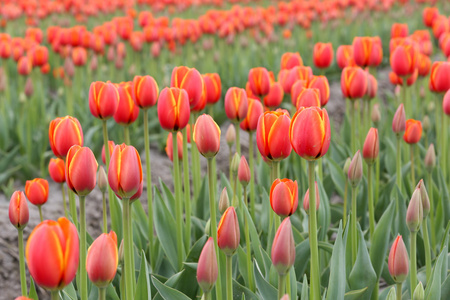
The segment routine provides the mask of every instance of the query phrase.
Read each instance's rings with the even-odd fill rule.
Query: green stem
[[[232,148],[233,147],[229,146],[229,181],[231,185],[233,181],[232,178],[232,170],[231,166],[232,158],[233,154],[232,156]],[[234,193],[234,190],[233,191]]]
[[[398,283],[397,282],[396,291],[396,298],[397,300],[401,300],[402,298],[402,282]]]
[[[149,248],[151,251],[154,243],[153,241],[154,233],[153,235],[154,230],[153,225],[153,206],[152,185],[151,172],[150,155],[149,136],[148,113],[148,109],[144,109],[144,116],[143,114],[144,122],[144,141],[145,147],[146,169],[146,183],[147,191],[148,213],[148,227]],[[151,267],[154,267],[153,263]]]
[[[376,160],[376,164],[375,185],[375,200],[374,204],[376,205],[378,202],[379,193],[380,177],[380,159],[379,156]]]
[[[291,299],[291,291],[290,274],[290,269],[289,269],[286,275],[286,291],[289,297],[287,298]]]
[[[253,147],[254,149],[253,138],[253,132],[249,132],[249,159],[250,175],[251,173],[250,180],[250,213],[253,220],[255,220],[255,185],[254,158],[254,152]]]
[[[85,196],[79,196],[80,220],[80,273],[81,271],[80,278],[80,288],[81,300],[87,300],[88,298],[87,282],[86,259],[86,224],[85,201]]]
[[[126,125],[122,127],[124,128],[124,141],[126,145],[130,145],[130,140],[129,127],[130,126]]]
[[[133,237],[132,216],[132,204],[129,200],[130,203],[128,223],[128,230],[129,230],[126,234],[130,236],[129,248],[129,252],[131,257],[131,267],[132,293],[134,295],[136,290],[135,265],[134,248]]]
[[[211,292],[205,292],[203,295],[202,300],[211,300]]]
[[[401,138],[399,134],[397,134],[397,149],[396,168],[396,173],[397,185],[400,190],[401,192],[402,190],[402,178],[401,159]],[[397,212],[399,208],[398,200],[397,201]]]
[[[309,199],[310,203],[309,207],[310,229],[310,236],[311,266],[311,278],[310,280],[311,284],[310,299],[313,300],[320,299],[320,277],[319,262],[318,251],[317,228],[316,203],[315,188],[315,161],[308,161],[309,183]]]
[[[369,215],[369,220],[370,236],[370,240],[372,239],[375,228],[374,204],[373,201],[373,194],[372,187],[373,189],[372,174],[372,164],[369,164],[367,169],[368,173],[368,195]]]
[[[447,132],[446,117],[444,113],[444,111],[441,107],[441,125],[442,129],[441,148],[441,166],[443,174],[444,180],[447,178],[447,165],[446,161],[448,154],[446,148],[447,142],[448,144],[447,136]]]
[[[98,299],[101,300],[106,300],[106,288],[99,288],[98,291]]]
[[[249,221],[246,214],[244,214],[245,237],[246,246],[247,264],[248,281],[249,289],[253,292],[255,291],[254,284],[253,274],[252,269],[251,248],[249,230]],[[244,203],[248,204],[247,203],[246,198],[246,187],[244,187]]]
[[[63,206],[65,217],[68,218],[67,204],[65,192],[64,183],[61,183],[61,187],[63,202]]]
[[[239,123],[235,123],[236,133],[236,151],[239,155],[240,157],[241,155],[241,151],[240,134],[240,127]]]
[[[323,177],[323,158],[320,158],[317,160],[318,164],[318,176],[320,181],[322,181]]]
[[[219,256],[219,251],[217,241],[217,228],[216,211],[215,188],[213,184],[214,180],[215,173],[213,172],[212,163],[213,163],[211,157],[207,161],[209,192],[210,216],[210,231],[212,235],[214,242],[216,252]],[[218,264],[218,279],[216,283],[216,295],[218,299],[222,299],[222,286],[221,281],[222,275],[220,271],[220,261]]]
[[[107,173],[109,169],[110,159],[111,154],[110,151],[108,142],[109,142],[107,129],[107,125],[106,120],[102,120],[102,125],[104,144],[105,151],[106,169],[106,173]],[[114,228],[116,224],[116,222],[114,219],[113,208],[111,207],[115,204],[112,203],[117,199],[114,198],[115,196],[111,188],[108,185],[108,198],[110,203],[109,208],[109,213],[111,220],[111,225],[112,229],[116,231],[116,232],[120,237],[118,230]]]
[[[357,252],[357,187],[352,187],[352,203],[351,220],[352,244],[352,264],[354,264],[356,260]]]
[[[233,296],[232,277],[232,256],[227,255],[226,258],[226,282],[227,296],[227,300],[233,300]]]
[[[355,103],[357,102],[350,102],[351,106],[351,147],[352,153],[355,153],[356,151],[356,112]]]
[[[414,290],[417,284],[417,265],[416,246],[416,242],[417,232],[411,232],[410,237],[410,251],[411,255],[410,260],[410,282],[411,300],[413,297]]]
[[[415,148],[415,144],[411,144],[410,150],[411,168],[411,177],[412,183],[411,181],[412,187],[414,187],[416,183],[415,178],[414,158]]]
[[[18,231],[19,257],[20,272],[21,288],[22,296],[23,296],[27,297],[27,284],[26,280],[25,259],[24,251],[23,234],[23,229],[19,229]]]
[[[430,202],[430,210],[429,214],[430,218],[431,240],[431,249],[435,249],[436,242],[435,225],[435,218],[434,213],[435,215],[434,204],[433,189],[432,176],[432,172],[428,172],[427,176],[429,189],[428,187],[428,189]]]
[[[57,300],[61,299],[59,297],[59,290],[55,290],[57,291],[51,291],[51,300]]]
[[[73,116],[73,88],[74,87],[70,86],[66,89],[66,100],[67,100],[66,104],[67,114],[71,116]]]
[[[430,242],[428,230],[428,220],[426,217],[423,221],[422,225],[423,235],[423,239],[425,251],[426,271],[426,282],[429,282],[431,274],[432,265],[431,264],[431,259]]]
[[[278,278],[278,299],[280,299],[285,295],[286,285],[286,275],[279,275]]]
[[[107,215],[106,211],[107,207],[106,200],[106,194],[104,193],[102,193],[102,197],[103,213],[103,233],[107,233],[108,228],[107,227]]]
[[[75,199],[75,195],[73,191],[69,189],[68,190],[68,194],[70,210],[71,215],[73,222],[76,227],[78,227],[78,219],[76,206]]]
[[[345,183],[343,205],[343,226],[345,227],[347,223],[347,212],[348,194],[348,181],[346,178]]]
[[[198,197],[200,192],[201,186],[201,172],[200,159],[199,152],[197,148],[198,147],[191,147],[191,153],[192,167],[194,190],[194,199],[196,200]],[[190,141],[193,141],[193,133],[194,125],[196,118],[196,113],[191,114],[190,123],[191,121],[190,128]]]
[[[185,157],[183,160],[183,165],[184,187],[184,200],[185,212],[186,224],[184,238],[184,242],[186,251],[189,251],[191,242],[191,195],[190,186],[189,167],[188,154],[187,156],[188,151],[187,142],[187,128],[182,129],[183,139],[183,154]]]
[[[174,176],[175,198],[175,210],[177,227],[176,228],[176,238],[178,247],[177,248],[178,262],[178,266],[181,271],[183,259],[183,247],[180,245],[183,245],[183,233],[182,235],[183,227],[183,223],[182,214],[183,214],[181,194],[182,194],[181,187],[181,179],[179,167],[178,149],[177,138],[177,132],[172,132],[173,152],[173,166]]]
[[[38,206],[38,207],[40,219],[40,222],[43,222],[43,217],[41,205]]]
[[[124,254],[125,288],[125,300],[129,300],[133,299],[133,289],[132,274],[133,270],[131,252],[130,243],[131,245],[131,236],[127,233],[129,233],[129,219],[131,218],[130,209],[130,203],[129,199],[124,198],[122,199],[123,207],[123,224],[124,246]]]

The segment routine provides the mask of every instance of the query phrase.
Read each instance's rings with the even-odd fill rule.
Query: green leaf
[[[301,300],[309,300],[309,293],[308,282],[306,274],[304,274],[303,279],[301,293]]]
[[[188,300],[191,299],[182,293],[172,288],[165,285],[159,281],[156,277],[152,276],[152,281],[155,287],[158,291],[162,298],[166,300]]]
[[[61,291],[64,296],[68,297],[68,299],[78,300],[76,299],[78,299],[76,290],[75,289],[73,285],[73,283],[71,283],[68,285]]]
[[[302,276],[305,272],[306,269],[309,265],[310,254],[310,250],[309,239],[307,239],[302,242],[296,246],[296,254],[295,258],[294,267],[296,273],[296,277],[298,278]]]
[[[330,203],[329,202],[328,196],[326,193],[320,180],[317,180],[320,198],[320,203],[317,217],[317,221],[319,226],[318,239],[321,241],[325,240],[328,228],[329,228],[331,221]],[[330,254],[332,251],[332,249],[330,249]],[[319,163],[323,163],[320,160]]]
[[[328,158],[327,162],[331,177],[332,180],[336,189],[342,198],[343,196],[344,198],[344,190],[345,184],[348,178],[344,175],[343,168],[337,164],[334,160]]]
[[[363,299],[362,297],[365,292],[366,292],[368,288],[366,286],[365,288],[357,290],[353,290],[346,293],[344,299],[345,300],[356,300]]]
[[[340,221],[339,228],[336,240],[334,245],[330,263],[330,275],[329,282],[328,286],[327,299],[343,300],[345,296],[346,278],[342,275],[346,273],[345,271],[345,254],[346,236],[343,238],[342,221]]]
[[[443,283],[442,282],[441,289],[441,300],[445,300],[450,299],[450,276],[449,274]]]
[[[386,210],[377,224],[372,238],[372,242],[370,250],[370,258],[378,279],[380,278],[382,269],[386,254],[389,244],[390,233],[392,228],[392,221],[394,216],[395,210],[395,201],[392,201]]]
[[[255,279],[256,285],[258,289],[258,293],[261,299],[266,300],[270,300],[277,299],[278,296],[277,289],[270,284],[270,283],[265,280],[258,265],[258,263],[255,259],[254,264],[254,268]]]
[[[397,288],[393,287],[389,290],[389,292],[385,300],[396,300],[396,289]]]
[[[428,283],[427,284],[425,291],[425,299],[429,300],[440,299],[441,297],[441,276],[442,266],[444,259],[444,257],[448,255],[447,246],[445,246],[442,250],[433,268],[432,274],[430,279]]]
[[[145,255],[145,253],[142,249],[141,254],[141,265],[135,293],[135,299],[151,299],[151,295],[150,282],[148,275],[149,275],[149,269],[148,271],[147,261]]]
[[[39,300],[36,290],[35,284],[33,279],[30,275],[30,288],[28,297],[34,300]]]
[[[233,279],[233,299],[236,300],[240,299],[259,300],[259,297],[249,289],[246,287],[240,284],[240,283]]]
[[[372,266],[362,231],[358,224],[359,241],[358,246],[358,251],[356,260],[352,270],[349,276],[349,285],[351,289],[359,289],[367,287],[367,290],[361,295],[361,299],[370,299],[372,291],[377,280],[377,276]]]

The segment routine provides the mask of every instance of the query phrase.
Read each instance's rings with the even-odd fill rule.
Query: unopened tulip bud
[[[235,153],[232,159],[231,165],[230,167],[233,173],[233,174],[237,174],[239,166],[240,160],[239,154],[237,153]]]
[[[270,203],[273,210],[276,214],[282,217],[286,217],[292,215],[296,210],[298,206],[298,186],[297,181],[293,181],[289,179],[285,178],[286,179],[276,179],[273,183],[270,192]]]
[[[388,261],[388,266],[389,272],[394,280],[394,281],[398,283],[402,283],[407,277],[409,270],[409,260],[407,251],[401,235],[398,235],[392,246],[390,250]]]
[[[434,146],[433,144],[430,144],[425,157],[425,166],[428,172],[431,172],[435,166],[436,164],[436,156]]]
[[[243,156],[242,156],[239,163],[238,172],[238,178],[240,182],[243,187],[246,187],[250,181],[251,176],[249,166],[245,157]]]
[[[225,212],[222,216],[218,226],[217,233],[217,239],[218,247],[228,256],[233,255],[239,245],[240,239],[240,232],[239,225],[236,213],[234,207],[230,206]]]
[[[416,187],[415,191],[414,191],[411,199],[407,209],[406,219],[406,223],[411,233],[412,232],[417,232],[420,228],[421,223],[423,219],[423,207],[421,197],[421,191]]]
[[[223,214],[229,206],[229,199],[226,187],[224,187],[221,193],[219,200],[219,212]]]
[[[426,115],[425,115],[422,121],[422,127],[425,132],[427,132],[431,127],[431,123],[430,118]]]
[[[228,127],[226,134],[226,139],[227,143],[229,146],[230,147],[235,143],[236,137],[236,132],[234,124],[231,123]]]
[[[405,110],[403,104],[400,104],[395,114],[393,119],[392,128],[393,132],[397,134],[398,135],[406,130],[406,121]]]
[[[123,265],[124,259],[124,241],[122,238],[119,248],[118,255],[119,262],[122,266]]]
[[[214,241],[212,237],[210,237],[204,246],[199,258],[197,269],[197,280],[200,286],[204,293],[210,292],[214,285],[217,279],[218,275],[218,271],[217,258],[215,250]]]
[[[360,150],[358,150],[354,156],[350,164],[348,172],[348,178],[352,186],[352,187],[356,187],[360,182],[362,178],[363,174],[362,160],[360,152]]]
[[[24,193],[20,191],[15,191],[11,197],[9,207],[9,217],[11,224],[20,230],[26,227],[29,219],[29,213],[27,201]]]
[[[292,225],[288,216],[281,224],[276,233],[273,243],[271,252],[271,256],[272,262],[279,275],[285,275],[293,265],[295,260],[295,243],[293,238]]]
[[[98,176],[97,183],[100,190],[103,194],[105,193],[108,186],[107,177],[106,173],[103,166],[100,166],[98,173]]]
[[[375,128],[370,128],[370,129],[366,137],[363,148],[363,156],[366,163],[370,165],[374,163],[378,156],[379,152],[379,147],[378,130]]]
[[[117,235],[112,230],[109,234],[103,233],[92,243],[87,252],[86,264],[86,268],[90,281],[100,288],[106,288],[114,278],[117,270],[118,262]]]
[[[205,235],[210,236],[211,236],[211,221],[209,218],[205,225]]]
[[[198,117],[194,127],[193,134],[193,139],[199,151],[205,158],[210,159],[214,157],[219,152],[220,148],[220,138],[221,132],[220,128],[210,115],[204,114]]]
[[[351,158],[349,156],[345,162],[343,170],[344,172],[344,174],[348,174],[348,173],[350,166],[351,162]]]
[[[435,106],[434,102],[429,102],[427,106],[427,111],[430,115],[433,111],[434,113],[435,107]]]
[[[430,209],[430,201],[423,179],[421,179],[416,187],[417,190],[417,187],[420,191],[421,199],[422,203],[423,215],[423,219],[426,219],[427,215],[428,216]]]
[[[374,104],[372,110],[371,115],[371,119],[374,124],[378,124],[381,118],[381,116],[379,108],[379,104]]]
[[[34,90],[32,78],[30,77],[29,76],[25,84],[24,91],[25,95],[29,98],[33,95]]]
[[[419,281],[419,283],[416,287],[413,294],[413,299],[411,300],[424,300],[425,294],[423,286],[421,281]]]
[[[309,210],[310,204],[309,202],[310,198],[309,192],[309,188],[308,188],[305,194],[303,202],[303,207],[306,213],[309,214]],[[320,198],[319,193],[317,182],[315,182],[315,194],[316,202],[315,200],[316,207],[316,211],[318,211],[320,202]]]
[[[37,206],[43,205],[47,202],[49,193],[49,185],[47,180],[40,178],[34,178],[36,179],[26,181],[25,189],[25,193],[29,201],[33,204]]]

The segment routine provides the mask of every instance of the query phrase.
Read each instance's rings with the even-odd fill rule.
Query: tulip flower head
[[[51,158],[48,167],[49,174],[53,181],[57,183],[61,183],[65,182],[65,165],[64,160],[63,160],[59,158]]]
[[[348,172],[348,177],[350,184],[351,182],[352,187],[356,187],[360,182],[362,178],[363,174],[362,161],[360,151],[359,149],[355,154],[350,164]]]
[[[102,120],[106,120],[114,116],[118,107],[119,101],[119,94],[117,88],[110,82],[105,83],[105,82],[98,81],[92,83],[89,90],[89,106],[91,113],[93,116]]]
[[[132,96],[135,103],[139,108],[143,109],[147,109],[155,105],[158,99],[159,89],[157,84],[154,78],[148,75],[144,76],[135,76],[133,80],[132,91]]]
[[[218,275],[218,271],[217,258],[215,250],[214,241],[212,237],[210,237],[204,246],[200,255],[197,268],[197,280],[204,293],[210,292],[214,285],[217,279]]]
[[[194,127],[193,139],[199,151],[203,156],[207,158],[211,158],[215,156],[219,152],[220,148],[220,136],[221,132],[220,128],[210,115],[204,114],[198,117]]]
[[[299,94],[296,101],[296,108],[297,110],[301,108],[302,107],[320,107],[321,103],[320,98],[320,92],[318,89],[314,88],[303,88],[303,89]]]
[[[167,155],[172,162],[173,162],[173,140],[172,135],[175,133],[170,132],[167,137],[165,150]],[[176,134],[177,134],[177,142],[178,156],[179,160],[182,160],[183,158],[183,147],[182,149],[183,138],[182,134],[179,130]]]
[[[34,178],[36,179],[26,181],[25,189],[25,193],[29,201],[33,204],[37,206],[38,206],[42,205],[46,203],[48,198],[49,188],[48,181],[44,179],[40,178]]]
[[[291,121],[287,113],[280,111],[269,111],[260,116],[258,122],[256,134],[256,140],[259,151],[265,160],[276,161],[280,161],[288,157],[291,153],[292,147],[289,141],[289,128]]]
[[[114,149],[115,145],[114,141],[110,141],[112,140],[108,141],[109,155],[111,156],[112,153]],[[102,152],[101,156],[103,164],[107,165],[106,164],[106,160],[105,147],[103,144],[102,148]]]
[[[20,191],[15,191],[11,197],[9,207],[9,217],[11,224],[19,230],[25,228],[28,223],[29,217],[29,213],[27,201],[24,193]]]
[[[63,289],[67,285],[75,278],[79,262],[79,241],[77,229],[68,219],[61,217],[58,221],[48,220],[44,221],[35,227],[28,238],[26,248],[26,258],[30,274],[35,282],[40,286],[51,291]]]
[[[423,181],[423,179],[421,179],[417,185],[416,188],[417,189],[421,190],[420,191],[421,198],[423,210],[423,219],[425,220],[428,215],[430,211],[430,200],[428,195],[427,190]]]
[[[231,146],[235,143],[236,137],[236,132],[234,124],[230,124],[226,132],[226,139],[227,143],[231,149]]]
[[[341,77],[341,89],[344,97],[350,99],[350,100],[362,98],[366,94],[367,88],[367,76],[365,72],[359,67],[345,67],[342,72]]]
[[[245,157],[246,156],[241,156],[241,157],[238,169],[238,179],[243,187],[246,187],[250,181],[251,175],[249,166]]]
[[[416,188],[413,193],[412,197],[408,206],[406,216],[406,224],[411,232],[417,232],[420,228],[423,218],[423,206],[421,197],[421,193],[420,189],[416,187]]]
[[[222,213],[223,214],[230,205],[229,204],[229,199],[226,187],[224,187],[222,191],[219,199],[219,203],[218,207],[221,214]]]
[[[408,119],[406,122],[406,127],[405,132],[403,138],[408,144],[414,144],[419,142],[421,138],[422,132],[422,124],[420,121],[412,119]]]
[[[248,77],[249,84],[251,90],[254,95],[259,96],[267,95],[269,92],[271,83],[270,80],[269,74],[266,68],[260,67],[256,68],[254,68],[250,69]]]
[[[258,121],[260,116],[262,115],[264,111],[263,106],[259,100],[258,99],[250,98],[249,96],[248,101],[248,110],[246,118],[240,123],[240,128],[246,131],[251,132],[255,131],[257,128]],[[230,124],[230,129],[232,125],[233,127],[234,129],[234,124]],[[235,132],[234,130],[234,134],[235,136]],[[228,135],[228,130],[227,133]]]
[[[171,86],[176,88],[183,89],[187,92],[189,103],[191,109],[196,106],[201,99],[204,88],[204,83],[201,74],[194,68],[189,68],[184,66],[180,66],[174,68],[172,72],[171,81]]]
[[[303,203],[303,207],[306,213],[309,214],[310,201],[309,188],[308,188],[304,196]],[[320,203],[320,198],[318,186],[316,181],[315,183],[315,194],[316,200],[315,198],[316,211],[318,211]]]
[[[409,270],[409,260],[407,251],[401,235],[398,235],[391,247],[388,260],[388,266],[389,272],[394,280],[394,281],[398,283],[402,283],[407,277]]]
[[[301,107],[295,114],[292,119],[290,126],[289,133],[290,140],[292,147],[297,154],[301,157],[308,160],[316,160],[318,159],[327,153],[330,144],[331,136],[330,125],[327,110],[316,107],[311,107],[307,108]]]
[[[56,157],[62,158],[66,157],[68,150],[74,145],[83,146],[83,134],[81,126],[79,122],[76,118],[69,116],[61,118],[57,118],[50,122],[49,129],[49,139],[51,148]]]
[[[340,69],[343,69],[348,66],[354,66],[356,65],[353,57],[353,45],[343,45],[339,46],[336,52],[336,60],[338,65]]]
[[[206,100],[207,104],[212,104],[216,103],[220,100],[222,88],[222,85],[220,76],[216,73],[207,73],[203,75],[202,76],[206,92]]]
[[[271,84],[269,92],[263,99],[264,103],[264,105],[270,109],[278,107],[281,103],[283,99],[284,95],[284,91],[282,86],[280,82],[275,82]]]
[[[66,181],[68,186],[73,192],[79,196],[86,196],[95,188],[98,165],[92,150],[87,147],[81,147],[77,145],[73,145],[68,152],[66,160]]]
[[[285,178],[286,179],[276,179],[273,183],[270,192],[270,203],[273,210],[276,214],[282,217],[286,217],[292,215],[296,210],[298,206],[298,188],[297,181],[293,181]]]
[[[119,100],[118,104],[117,109],[113,116],[116,123],[126,126],[134,122],[137,118],[139,114],[139,107],[135,103],[132,97],[132,87],[131,83],[127,82],[125,83],[119,84],[117,90],[118,90]]]
[[[241,122],[247,116],[248,108],[248,99],[245,90],[240,88],[234,87],[230,87],[225,96],[224,107],[225,105],[225,112],[227,116],[231,121],[236,122]]]
[[[330,92],[328,79],[324,76],[320,75],[321,76],[314,76],[310,79],[308,87],[311,88],[315,88],[319,90],[320,102],[320,107],[324,107],[328,102],[330,97]]]
[[[314,65],[318,68],[328,68],[331,64],[333,60],[333,51],[332,44],[330,43],[323,43],[319,42],[314,45],[313,53],[313,57]]]
[[[240,231],[237,216],[234,207],[230,206],[225,212],[222,216],[218,226],[217,233],[217,239],[218,247],[228,256],[233,255],[239,245],[240,239]]]
[[[293,53],[291,52],[287,52],[283,54],[281,58],[281,65],[280,69],[282,70],[285,69],[289,70],[297,66],[303,66],[303,62],[301,57],[299,53],[297,52]]]
[[[100,288],[106,288],[114,278],[117,270],[118,262],[117,234],[111,230],[109,234],[103,233],[92,243],[87,252],[86,264],[86,268],[90,281]]]
[[[292,225],[288,216],[281,224],[277,231],[272,245],[271,256],[272,262],[279,275],[284,275],[288,273],[290,268],[292,267],[295,261],[295,244],[292,231]]]
[[[157,106],[158,116],[159,121],[162,128],[169,131],[178,131],[183,129],[188,124],[190,116],[189,97],[186,91],[182,89],[176,88],[164,88],[160,93]]]
[[[417,45],[411,39],[405,39],[391,51],[390,59],[390,63],[393,71],[397,76],[402,77],[410,75],[414,73],[416,69],[417,60],[419,51],[418,53]]]
[[[406,123],[405,110],[402,102],[397,109],[393,119],[392,128],[393,132],[397,134],[398,135],[406,130]]]
[[[377,158],[378,157],[379,149],[378,129],[376,128],[370,128],[370,129],[366,137],[363,148],[363,157],[367,164],[373,164]]]
[[[424,165],[425,163],[425,167],[429,173],[430,172],[431,172],[436,165],[436,155],[434,147],[433,143],[432,145],[431,143],[426,153],[425,160]]]
[[[446,93],[450,88],[450,80],[448,79],[448,75],[450,71],[450,62],[434,62],[431,67],[429,83],[429,87],[432,92],[442,93]]]

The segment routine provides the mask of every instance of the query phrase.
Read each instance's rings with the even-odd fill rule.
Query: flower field
[[[431,0],[305,0],[283,1],[255,0],[122,0],[100,1],[74,0],[21,0],[0,2],[0,210],[4,212],[0,237],[0,299],[82,299],[157,299],[174,300],[197,299],[312,299],[397,299],[450,299],[449,248],[450,194],[449,121],[450,113],[450,2]]]

